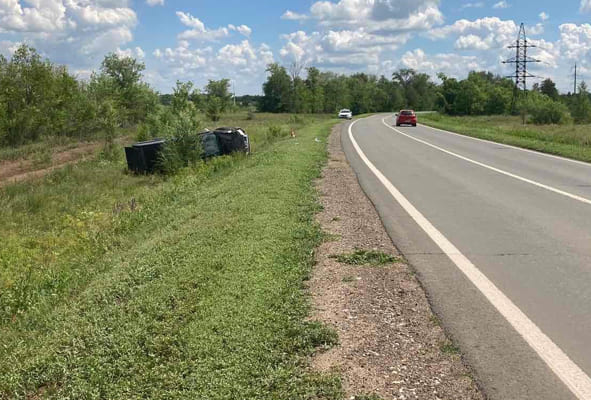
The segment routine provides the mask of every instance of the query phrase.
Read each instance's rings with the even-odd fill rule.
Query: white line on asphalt
[[[591,163],[572,159],[564,157],[524,148],[479,138],[474,137],[453,132],[437,128],[422,124],[419,124],[419,126],[438,131],[451,135],[458,136],[462,138],[467,139],[478,141],[490,144],[498,145],[504,147],[534,154],[540,156],[552,158],[589,167],[591,167]]]
[[[591,379],[547,336],[499,289],[466,257],[410,203],[402,193],[396,188],[366,156],[354,138],[352,128],[360,120],[356,120],[348,128],[349,137],[356,151],[362,160],[396,200],[414,220],[449,258],[480,291],[497,310],[513,327],[572,392],[579,400],[591,400]]]
[[[385,121],[384,117],[381,122],[387,127],[402,135],[403,135],[411,139],[436,149],[450,155],[454,156],[463,160],[513,178],[536,186],[547,190],[573,199],[587,204],[591,204],[591,200],[544,184],[503,170],[480,162],[442,148],[421,139],[416,138],[397,129],[389,125]]]

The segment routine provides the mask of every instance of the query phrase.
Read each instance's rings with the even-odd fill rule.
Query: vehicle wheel
[[[411,125],[414,127],[418,126],[416,124],[416,123]]]
[[[398,127],[402,126],[398,123],[396,123],[396,126]]]

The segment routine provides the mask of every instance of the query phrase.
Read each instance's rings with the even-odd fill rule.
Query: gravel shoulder
[[[331,326],[338,332],[340,344],[326,352],[315,355],[312,364],[320,372],[340,372],[348,399],[374,395],[384,399],[484,399],[455,346],[446,337],[431,309],[424,291],[410,267],[405,262],[397,262],[378,267],[341,264],[331,256],[351,253],[357,249],[374,250],[396,256],[400,256],[386,232],[375,209],[360,187],[341,147],[340,125],[334,128],[328,142],[329,160],[317,185],[323,210],[316,218],[329,238],[316,252],[317,265],[309,282],[315,317]]]

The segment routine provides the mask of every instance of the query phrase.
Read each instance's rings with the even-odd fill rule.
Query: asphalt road
[[[342,136],[343,146],[364,190],[375,205],[394,243],[415,268],[426,290],[435,311],[461,350],[486,394],[493,399],[591,399],[591,206],[591,164],[580,163],[452,134],[425,127],[395,127],[392,115],[379,115],[344,125]]]

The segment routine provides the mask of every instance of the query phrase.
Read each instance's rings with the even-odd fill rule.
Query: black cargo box
[[[162,139],[152,139],[154,140],[136,143],[130,147],[126,147],[125,150],[128,167],[131,171],[138,173],[151,173],[155,171],[157,166],[158,157],[161,150],[166,141]]]

